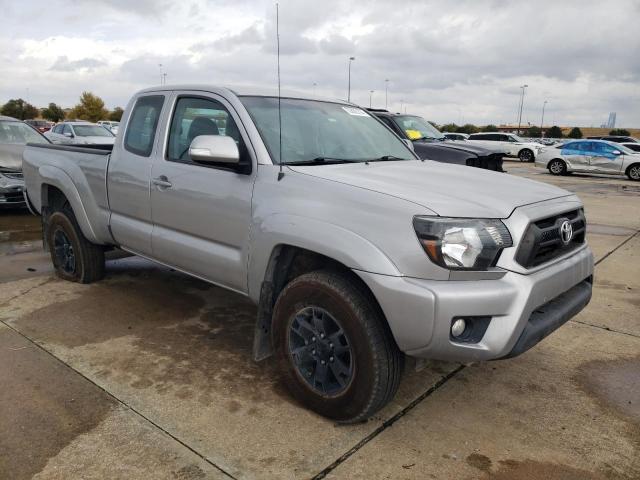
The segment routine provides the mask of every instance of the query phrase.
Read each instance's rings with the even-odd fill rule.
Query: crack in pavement
[[[145,421],[194,454],[232,480],[237,480],[237,478],[215,463],[187,443],[176,436],[127,403],[110,392],[60,358],[33,339],[26,335],[10,324],[3,320],[0,320],[0,323],[14,332],[42,351],[99,389],[118,403]],[[38,287],[32,287],[31,290]],[[22,295],[17,295],[16,298]]]
[[[428,389],[397,413],[385,421],[372,432],[361,440],[355,445],[332,463],[312,478],[312,480],[319,480],[324,478],[336,468],[348,459],[360,449],[409,412],[460,372],[467,366],[461,365],[455,369],[442,377]]]

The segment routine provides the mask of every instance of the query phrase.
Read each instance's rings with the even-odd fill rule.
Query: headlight
[[[455,270],[485,270],[495,265],[503,248],[512,247],[512,240],[507,228],[500,220],[490,219],[474,219],[431,217],[415,217],[413,223],[418,238],[425,251],[433,262],[445,268]]]

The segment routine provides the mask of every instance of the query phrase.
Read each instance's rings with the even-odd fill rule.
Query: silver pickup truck
[[[33,144],[25,149],[23,166],[29,203],[43,218],[45,241],[59,277],[87,284],[104,276],[104,250],[118,247],[249,297],[258,305],[254,344],[254,357],[259,361],[275,354],[292,394],[312,410],[341,422],[361,422],[383,407],[396,393],[406,356],[464,362],[509,358],[526,351],[585,307],[592,294],[593,256],[585,241],[586,225],[581,200],[560,188],[494,172],[422,160],[379,120],[352,104],[303,98],[244,95],[228,89],[205,86],[169,86],[141,91],[128,103],[114,147],[92,148]]]

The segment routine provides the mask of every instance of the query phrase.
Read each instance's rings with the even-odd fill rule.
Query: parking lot
[[[114,254],[107,263],[107,279],[87,286],[55,279],[48,256],[41,250],[39,219],[19,210],[0,213],[0,411],[0,478],[166,478],[171,479],[230,478],[495,479],[629,480],[640,478],[640,185],[622,178],[579,175],[554,177],[530,164],[506,161],[507,173],[555,184],[577,193],[587,206],[588,240],[596,256],[595,289],[590,306],[529,352],[510,360],[468,365],[438,362],[417,366],[408,361],[398,396],[370,422],[354,426],[338,426],[295,404],[269,360],[256,364],[250,359],[256,308],[240,296],[138,258]]]

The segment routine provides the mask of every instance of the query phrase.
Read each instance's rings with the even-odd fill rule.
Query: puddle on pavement
[[[30,337],[69,348],[84,347],[101,350],[99,354],[92,355],[90,360],[99,377],[106,378],[140,389],[153,388],[159,394],[172,393],[181,399],[194,398],[205,404],[210,403],[215,392],[226,391],[229,395],[228,410],[232,413],[240,409],[232,398],[240,398],[248,402],[282,401],[286,397],[272,361],[256,363],[252,360],[252,344],[256,313],[255,306],[243,297],[165,268],[152,267],[134,270],[129,266],[125,271],[112,271],[108,280],[89,286],[79,298],[49,305],[17,320],[20,330]],[[129,338],[131,343],[114,343],[110,340]],[[98,346],[105,341],[105,349]]]
[[[585,363],[581,366],[578,380],[581,385],[590,395],[595,396],[601,405],[615,410],[621,415],[635,424],[636,428],[636,435],[640,430],[640,356],[634,358],[605,361],[598,360]],[[636,440],[640,441],[640,435]]]
[[[572,467],[565,465],[548,462],[542,462],[531,460],[518,461],[512,460],[504,460],[498,461],[496,470],[492,471],[485,468],[487,460],[491,465],[491,460],[482,455],[472,454],[485,459],[479,468],[476,464],[477,458],[471,461],[467,458],[468,464],[486,473],[480,477],[483,480],[631,480],[635,477],[626,476],[618,473],[612,468],[606,472],[598,473]]]

